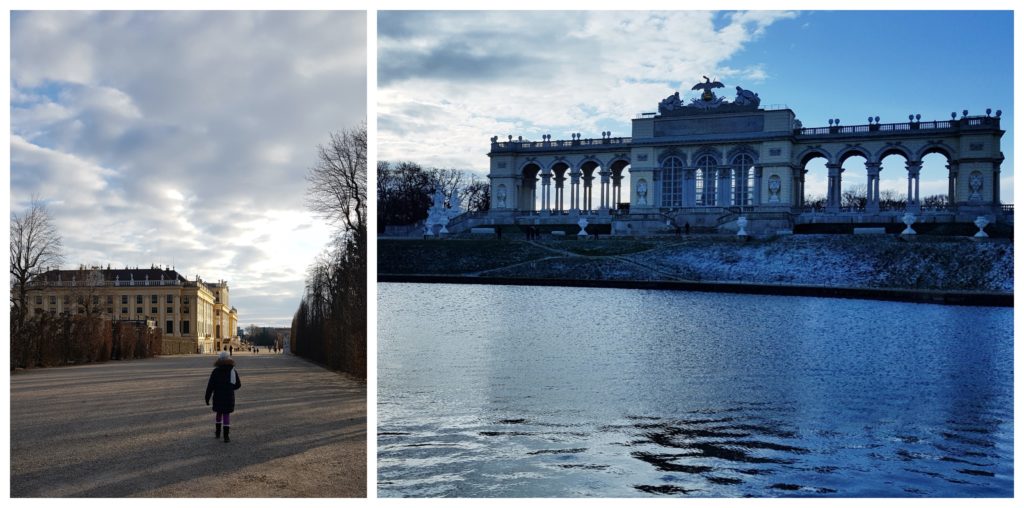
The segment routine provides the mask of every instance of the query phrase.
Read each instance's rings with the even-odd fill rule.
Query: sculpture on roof
[[[733,102],[733,104],[740,106],[749,106],[758,107],[760,103],[760,99],[757,93],[750,90],[743,89],[739,86],[736,86],[737,94]]]
[[[703,90],[700,99],[705,102],[714,100],[716,96],[711,90],[715,88],[724,88],[724,85],[718,81],[712,81],[706,76],[702,76],[706,83],[699,83],[693,86],[691,90]]]

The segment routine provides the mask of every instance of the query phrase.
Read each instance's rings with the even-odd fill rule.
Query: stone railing
[[[580,139],[539,141],[517,140],[491,142],[491,152],[541,151],[600,147],[605,146],[615,146],[628,145],[632,142],[631,138],[617,137],[608,137],[599,139]]]
[[[974,117],[966,117],[956,120],[890,123],[886,124],[878,123],[872,123],[864,125],[841,126],[837,125],[825,127],[802,128],[794,129],[794,134],[806,136],[840,135],[863,134],[877,132],[883,133],[908,132],[919,130],[944,130],[955,131],[965,128],[987,128],[998,129],[1000,117],[976,116]]]

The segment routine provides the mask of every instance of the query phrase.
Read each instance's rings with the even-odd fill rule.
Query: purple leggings
[[[230,413],[221,413],[217,412],[216,415],[216,423],[223,423],[223,426],[230,426]]]

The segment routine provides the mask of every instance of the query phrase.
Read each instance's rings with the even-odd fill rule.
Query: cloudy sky
[[[327,142],[329,133],[357,125],[366,118],[366,20],[364,12],[20,12],[11,16],[11,210],[21,212],[34,194],[46,202],[63,236],[68,268],[82,263],[121,266],[173,265],[188,278],[227,279],[242,324],[287,325],[299,301],[306,267],[327,242],[331,228],[304,209],[305,171],[314,164],[316,145]]]
[[[908,114],[921,114],[923,120],[948,120],[952,111],[982,114],[986,108],[1003,110],[1003,202],[1012,202],[1013,134],[1013,21],[1011,12],[808,12],[688,12],[382,12],[378,14],[378,156],[384,160],[411,160],[429,166],[451,166],[487,173],[489,137],[514,135],[538,141],[544,133],[567,140],[574,131],[595,139],[608,129],[616,136],[630,136],[630,120],[641,112],[656,111],[658,102],[678,89],[685,100],[697,93],[689,90],[704,74],[717,77],[730,89],[737,85],[759,92],[763,105],[788,105],[806,127],[828,126],[828,119],[839,118],[843,125],[865,124],[868,116],[880,116],[882,122],[906,122]],[[922,196],[947,192],[945,161],[940,155],[926,156],[921,185]],[[881,188],[905,192],[906,181],[901,159],[883,160]],[[807,193],[824,195],[827,176],[822,160],[809,167]],[[847,161],[843,185],[867,182],[861,159]]]

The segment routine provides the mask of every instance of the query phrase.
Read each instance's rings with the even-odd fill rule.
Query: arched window
[[[705,155],[697,159],[696,164],[696,184],[697,206],[715,206],[716,202],[715,196],[716,182],[718,178],[717,163],[711,156]]]
[[[754,171],[753,158],[747,154],[740,154],[733,159],[733,177],[732,181],[733,191],[733,205],[748,206],[753,204],[753,198],[752,191],[754,183]]]
[[[671,208],[681,207],[683,198],[683,164],[681,158],[672,156],[664,160],[662,164],[662,207]]]

